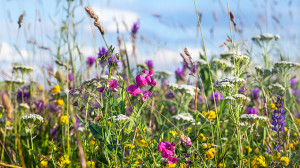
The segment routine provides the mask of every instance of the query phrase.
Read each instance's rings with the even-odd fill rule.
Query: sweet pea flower
[[[152,60],[148,60],[147,59],[146,64],[149,70],[153,70],[153,61]]]
[[[147,99],[151,96],[151,92],[147,90],[143,92],[142,101],[145,102],[146,102],[146,98]]]
[[[137,86],[140,86],[141,87],[146,85],[147,83],[147,81],[145,77],[141,75],[137,75],[136,78],[136,82]]]
[[[173,164],[178,162],[178,159],[175,157],[170,157],[167,159],[168,163],[169,164]]]
[[[130,85],[128,88],[128,94],[129,92],[132,96],[136,96],[139,95],[141,92],[141,90],[138,86],[134,85]]]
[[[111,80],[109,86],[109,87],[113,89],[117,88],[118,84],[119,83],[115,80]]]

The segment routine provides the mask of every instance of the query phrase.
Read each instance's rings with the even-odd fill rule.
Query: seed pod
[[[14,110],[13,104],[12,104],[10,99],[7,93],[5,92],[3,92],[1,96],[2,98],[3,105],[5,108],[7,112],[7,117],[9,120],[13,120],[14,119],[13,112],[13,108]]]
[[[64,76],[61,71],[57,71],[55,75],[55,77],[59,82],[63,83],[64,81]]]

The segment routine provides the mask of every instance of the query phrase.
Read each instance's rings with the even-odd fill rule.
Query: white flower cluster
[[[44,122],[44,121],[43,117],[37,114],[28,114],[30,115],[26,115],[22,116],[22,119],[27,123],[35,124],[38,125]]]
[[[235,100],[242,101],[250,101],[250,98],[249,98],[242,94],[234,94],[236,95],[232,95],[232,96]]]
[[[157,75],[160,75],[164,77],[168,77],[174,75],[174,73],[167,71],[155,71],[156,76]]]
[[[30,67],[31,66],[21,65],[15,65],[13,68],[13,70],[18,71],[18,70],[23,73],[24,71],[26,73],[34,71],[34,68]]]
[[[256,122],[258,120],[266,121],[267,119],[268,118],[264,116],[260,116],[256,114],[242,114],[240,117],[241,120],[244,121]]]
[[[183,113],[176,115],[171,118],[173,118],[177,120],[181,120],[188,121],[194,123],[195,123],[195,121],[193,117],[190,113]]]
[[[239,87],[243,85],[246,81],[244,79],[235,77],[231,77],[233,78],[225,78],[221,80],[216,82],[216,86],[215,87],[221,90],[231,89],[235,86],[233,85],[238,85]]]
[[[247,65],[249,62],[249,57],[243,54],[238,54],[240,55],[233,55],[231,58],[231,63],[234,63],[232,64],[236,63],[237,64],[242,63],[243,65]]]
[[[256,66],[255,69],[257,74],[263,76],[267,76],[272,74],[276,74],[278,71],[279,70],[275,68],[269,69],[263,69],[262,67],[258,66]]]
[[[197,63],[201,66],[202,65],[207,65],[207,61],[202,59],[200,59],[195,62]]]
[[[195,87],[191,85],[181,85],[173,83],[168,84],[168,87],[171,89],[180,91],[185,92],[185,93],[193,96],[195,95],[196,87]],[[199,89],[196,90],[199,91]]]
[[[123,81],[122,77],[118,76],[111,76],[110,80],[111,79],[112,80]],[[109,78],[109,76],[107,75],[101,75],[100,78],[102,80],[108,80]]]
[[[236,101],[234,100],[236,99],[231,96],[227,96],[223,99],[229,101]]]
[[[108,120],[113,119],[115,122],[122,121],[130,120],[130,118],[125,115],[121,114],[120,114],[116,116],[109,117]]]
[[[213,59],[213,63],[222,68],[225,68],[233,66],[231,64],[231,63],[224,60],[219,59],[215,59],[214,61]]]
[[[23,109],[29,109],[30,108],[27,103],[22,103],[18,105],[20,106],[19,107]]]
[[[15,79],[17,80],[5,80],[5,83],[12,84],[24,85],[25,83],[25,81],[20,79]]]
[[[270,90],[275,91],[279,91],[284,92],[286,90],[281,84],[277,83],[275,84],[273,84],[268,87]]]
[[[299,63],[291,62],[284,61],[280,61],[276,63],[275,62],[274,68],[279,69],[286,69],[295,68],[299,68],[300,66],[300,64]]]
[[[268,41],[273,39],[277,40],[281,38],[280,37],[279,35],[274,35],[269,33],[265,33],[267,34],[257,35],[252,38],[253,41],[261,40],[259,41]]]

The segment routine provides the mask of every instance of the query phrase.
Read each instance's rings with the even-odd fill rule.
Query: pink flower
[[[156,86],[156,81],[154,80],[152,80],[149,85],[152,86]]]
[[[141,86],[141,87],[147,84],[147,82],[144,76],[140,75],[137,75],[136,78],[136,82],[137,86]]]
[[[149,73],[145,70],[143,70],[142,73],[144,73],[148,76],[152,77],[153,73],[153,70],[150,70]]]
[[[175,157],[169,157],[167,160],[169,165],[170,164],[177,163],[178,161],[179,160]]]
[[[117,88],[118,84],[119,83],[115,80],[111,80],[109,86],[109,87],[113,89]]]
[[[129,92],[132,96],[136,96],[139,95],[141,92],[141,90],[138,86],[134,85],[130,85],[128,88],[128,94]]]
[[[97,92],[98,91],[102,93],[104,92],[105,88],[104,87],[101,87],[97,88]]]
[[[184,142],[184,146],[192,146],[192,143],[190,138],[186,136],[184,137],[179,138],[182,139],[180,140]]]
[[[151,92],[147,90],[143,92],[142,101],[145,102],[147,98],[148,99],[151,95]]]

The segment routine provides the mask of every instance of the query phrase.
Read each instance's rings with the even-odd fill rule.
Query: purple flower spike
[[[118,84],[119,83],[115,80],[111,80],[109,86],[109,87],[113,89],[117,88]]]
[[[136,96],[139,95],[141,92],[141,90],[138,86],[134,85],[130,85],[128,88],[128,94],[129,92],[132,96]]]
[[[253,107],[248,107],[246,111],[248,115],[249,114],[257,114],[258,113],[258,109],[252,108]]]
[[[131,32],[134,34],[136,34],[139,28],[139,26],[138,22],[135,22],[132,27]]]
[[[255,101],[256,100],[259,98],[260,90],[259,88],[254,88],[252,91],[252,95]]]
[[[86,62],[89,68],[90,67],[95,63],[95,58],[93,57],[88,57],[87,60],[87,62]]]
[[[223,101],[223,95],[221,93],[217,92],[215,92],[213,97],[212,95],[210,98],[210,99],[212,103],[214,103],[214,99],[217,101],[215,102],[222,101]]]

